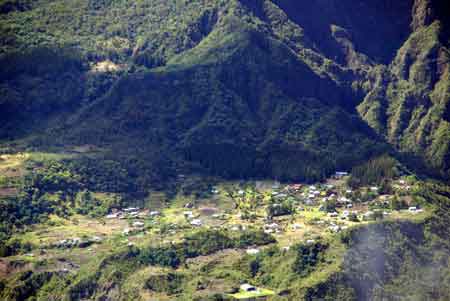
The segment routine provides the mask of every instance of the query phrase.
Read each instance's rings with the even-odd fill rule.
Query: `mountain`
[[[240,294],[239,285],[247,282],[268,289],[269,300],[449,300],[450,222],[450,165],[450,6],[447,0],[160,0],[0,0],[0,300],[223,300]],[[349,176],[334,176],[336,171],[349,172]]]
[[[448,177],[449,169],[448,25],[440,1],[400,1],[393,4],[389,1],[317,1],[314,6],[296,1],[142,1],[2,1],[1,37],[2,137],[13,140],[30,136],[34,146],[95,144],[125,156],[136,152],[167,157],[167,169],[210,173],[228,177],[276,177],[282,179],[318,179],[338,169],[348,169],[372,157],[388,152],[399,152],[415,158],[437,176]]]

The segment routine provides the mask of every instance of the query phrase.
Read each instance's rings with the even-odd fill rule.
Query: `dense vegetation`
[[[113,286],[121,286],[131,272],[148,265],[157,265],[171,267],[177,267],[189,258],[210,254],[224,249],[237,247],[241,248],[253,245],[265,245],[275,242],[274,238],[262,232],[257,232],[249,230],[237,235],[214,231],[204,231],[196,232],[186,238],[184,242],[167,246],[139,248],[131,247],[124,250],[118,250],[113,254],[99,260],[99,265],[76,276],[50,273],[35,273],[29,272],[19,275],[14,287],[6,287],[0,294],[4,300],[24,300],[39,293],[38,300],[49,300],[45,298],[65,298],[65,300],[79,300],[89,298],[98,298],[106,293],[104,285],[108,283]],[[147,280],[146,286],[156,291],[175,292],[177,287],[175,283],[183,280],[183,276],[170,274],[165,275],[171,281],[155,281],[155,277]],[[46,290],[52,286],[57,286],[59,291]],[[166,282],[169,286],[165,287]]]
[[[350,186],[356,186],[381,185],[385,181],[393,178],[400,173],[399,166],[398,162],[394,159],[388,156],[380,156],[382,157],[375,158],[361,165],[356,166],[352,168],[351,177],[349,181]]]
[[[333,3],[336,11],[330,11],[324,3],[310,8],[292,1],[178,1],[171,3],[155,0],[139,1],[42,1],[2,1],[1,48],[1,137],[12,139],[41,132],[31,137],[31,145],[37,148],[59,145],[92,143],[111,151],[113,159],[123,166],[130,165],[129,155],[137,157],[148,173],[168,175],[174,170],[197,171],[229,177],[270,177],[315,181],[338,169],[348,169],[388,150],[383,138],[401,150],[411,152],[437,175],[446,177],[448,157],[448,128],[446,118],[448,103],[446,72],[444,25],[425,23],[413,30],[408,29],[411,19],[420,17],[410,14],[412,3],[405,1],[395,5],[395,13],[386,13],[386,4],[374,5],[362,2],[361,7],[372,19],[359,16],[347,20],[340,15],[349,12],[350,1]],[[425,58],[424,70],[423,77],[410,80],[423,82],[423,91],[436,105],[432,107],[425,104],[413,113],[400,91],[411,90],[389,73],[397,74],[403,63],[402,57]],[[377,64],[389,62],[412,30],[412,36],[399,52],[391,70]],[[385,35],[391,36],[392,45],[379,47],[378,39],[386,40]],[[358,113],[378,132],[379,137],[361,120]],[[439,66],[430,65],[438,55]],[[411,91],[411,98],[424,93]],[[424,119],[420,126],[416,126],[418,118]],[[378,18],[385,23],[370,23]],[[391,85],[378,87],[386,81]],[[365,101],[355,109],[366,94]],[[378,112],[380,106],[388,113]],[[421,55],[413,51],[422,48]]]

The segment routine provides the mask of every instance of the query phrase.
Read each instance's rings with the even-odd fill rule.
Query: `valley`
[[[450,8],[447,0],[329,0],[323,1],[267,0],[0,0],[0,301],[277,300],[373,301],[450,300]]]
[[[120,204],[133,204],[133,200],[123,201],[127,196],[122,193],[90,191],[80,187],[69,195],[62,193],[80,176],[69,171],[52,170],[56,163],[82,156],[97,156],[98,152],[66,153],[26,153],[3,155],[0,168],[4,171],[3,189],[23,190],[19,184],[28,176],[44,172],[45,178],[52,178],[52,182],[40,187],[41,201],[48,199],[57,204],[59,211],[47,207],[49,214],[28,225],[16,226],[15,234],[3,242],[10,247],[0,259],[4,300],[35,297],[41,298],[65,298],[76,300],[85,298],[71,292],[77,289],[77,283],[99,273],[98,266],[109,266],[122,276],[112,282],[113,290],[102,288],[101,279],[107,275],[89,280],[95,288],[88,296],[119,293],[137,298],[162,300],[202,298],[248,299],[252,297],[280,298],[296,284],[296,290],[305,291],[328,281],[345,266],[344,260],[351,248],[347,240],[350,235],[379,224],[392,225],[404,224],[421,225],[432,219],[438,208],[421,195],[424,182],[399,170],[400,166],[392,165],[392,178],[386,179],[376,185],[356,185],[357,178],[349,172],[337,172],[329,178],[315,183],[287,183],[271,180],[224,181],[216,178],[206,178],[179,174],[173,184],[177,192],[151,191],[145,203],[135,201],[133,206],[124,206]],[[265,281],[272,271],[264,271],[262,262],[270,266],[283,258],[291,266],[287,275],[293,282]],[[45,275],[43,282],[25,290],[16,279],[26,277],[41,279]],[[301,252],[312,252],[313,262],[300,263]],[[143,260],[143,252],[156,253],[163,249],[163,258],[153,257]],[[61,287],[55,292],[47,290],[56,283]],[[87,206],[82,202],[93,203],[100,208]],[[28,278],[24,278],[24,286],[29,287]],[[118,258],[109,264],[108,258]],[[249,290],[244,284],[256,287]]]

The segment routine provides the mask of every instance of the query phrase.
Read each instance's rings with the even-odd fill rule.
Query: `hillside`
[[[32,146],[44,147],[56,144],[94,144],[122,154],[149,153],[154,158],[163,155],[173,171],[185,166],[185,172],[196,170],[228,177],[276,177],[282,179],[317,179],[337,169],[347,169],[369,158],[389,151],[388,143],[402,153],[418,157],[431,172],[444,178],[448,176],[448,69],[446,23],[434,15],[427,17],[419,14],[421,5],[436,5],[402,1],[390,7],[388,3],[361,2],[358,14],[352,15],[352,1],[339,1],[307,7],[295,1],[248,1],[241,1],[147,1],[136,3],[124,1],[39,1],[35,3],[5,1],[2,22],[2,64],[6,67],[2,81],[2,136],[9,139],[30,137]],[[53,60],[55,53],[59,57],[57,65]]]

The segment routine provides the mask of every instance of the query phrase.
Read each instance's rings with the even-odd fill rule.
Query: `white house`
[[[336,171],[335,174],[336,177],[339,178],[343,177],[348,175],[348,172]]]
[[[137,227],[139,228],[144,227],[145,224],[143,222],[137,221],[132,223],[133,227]]]
[[[193,226],[202,226],[203,223],[202,222],[200,219],[196,219],[192,220],[190,224]]]
[[[257,291],[256,287],[249,284],[243,284],[240,286],[240,290],[244,292],[253,292]]]
[[[248,249],[247,248],[246,253],[250,255],[255,255],[261,252],[260,251],[259,249],[251,248],[252,249]]]
[[[139,208],[134,207],[131,207],[123,209],[124,212],[134,212],[139,210]]]
[[[332,212],[327,214],[329,215],[327,216],[332,217],[337,217],[340,215],[336,212]]]
[[[114,219],[120,216],[119,215],[118,213],[113,213],[106,216],[107,219]]]
[[[184,210],[183,215],[188,218],[192,218],[193,216],[193,212],[191,211],[185,211]]]

